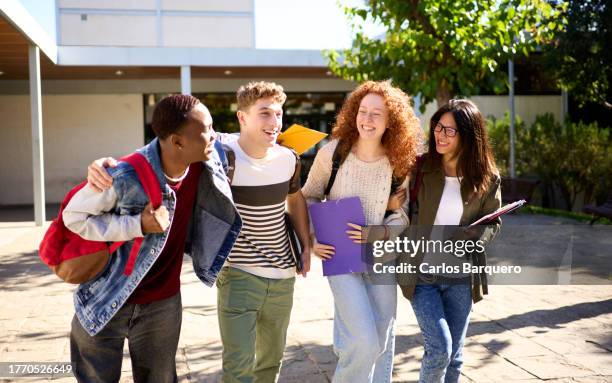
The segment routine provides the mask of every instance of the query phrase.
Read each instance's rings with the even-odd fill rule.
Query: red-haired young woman
[[[390,201],[392,179],[405,181],[391,197],[391,206],[405,206],[407,175],[414,164],[420,139],[420,127],[405,93],[388,82],[376,82],[368,81],[356,88],[347,98],[337,118],[331,141],[319,150],[302,191],[307,200],[321,200],[332,171],[332,159],[336,148],[344,159],[328,196],[331,200],[358,196],[363,207],[367,225],[390,224],[382,235],[387,238],[399,235],[406,227],[409,219],[401,207],[385,220],[385,212]],[[353,273],[328,277],[335,304],[334,329],[334,348],[339,358],[333,382],[370,382],[383,383],[391,381],[394,347],[394,325],[396,309],[396,287],[393,275],[384,275],[391,281],[374,281],[375,276],[367,273]],[[325,244],[315,243],[313,249],[316,255],[325,261],[334,256],[334,247]],[[348,223],[347,235],[356,242],[362,241],[362,227]]]

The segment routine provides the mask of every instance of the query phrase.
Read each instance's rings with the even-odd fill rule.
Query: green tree
[[[549,68],[556,76],[561,87],[571,92],[573,98],[582,106],[588,102],[594,102],[612,109],[612,50],[610,46],[612,42],[612,2],[608,0],[569,0],[565,15],[567,22],[563,30],[558,36],[555,44],[548,47],[546,54]]]
[[[498,70],[500,65],[514,55],[521,54],[526,55],[539,45],[551,40],[561,24],[560,16],[563,5],[550,4],[543,0],[481,0],[475,1],[433,0],[369,0],[362,6],[345,8],[345,12],[350,19],[356,33],[351,48],[341,51],[326,51],[331,70],[340,77],[355,81],[392,79],[395,84],[412,94],[420,93],[425,104],[435,99],[441,105],[457,94],[465,96],[478,93],[481,85],[485,84],[500,92],[507,89],[506,74]],[[385,36],[373,38],[368,37],[364,31],[364,22],[368,20],[386,27]]]

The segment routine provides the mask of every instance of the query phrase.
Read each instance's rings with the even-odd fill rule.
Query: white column
[[[191,95],[191,73],[190,66],[181,66],[181,93],[185,95]]]
[[[29,45],[29,75],[30,93],[31,115],[32,145],[32,158],[33,180],[35,222],[37,226],[42,226],[45,221],[45,199],[44,176],[43,140],[42,121],[41,88],[40,65],[40,51],[38,46]]]

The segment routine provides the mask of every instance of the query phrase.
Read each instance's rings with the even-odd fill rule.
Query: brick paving
[[[490,295],[474,306],[465,347],[465,363],[462,382],[612,382],[612,285],[564,285],[559,286],[490,286]],[[60,282],[38,259],[35,250],[44,232],[28,221],[5,222],[0,215],[0,308],[0,362],[46,361],[69,362],[69,329],[73,311],[71,286]],[[298,278],[295,290],[294,306],[280,382],[331,382],[336,361],[332,346],[333,303],[327,282],[321,275],[320,262],[314,262],[313,270],[306,279]],[[177,359],[180,382],[220,382],[221,349],[216,312],[216,292],[200,283],[192,272],[190,262],[186,259],[182,274],[183,324]],[[399,298],[394,382],[417,382],[422,350],[422,340],[411,308],[407,301]],[[130,365],[126,347],[121,382],[131,382]],[[0,378],[0,381],[41,381],[33,378],[13,379]],[[74,378],[61,378],[53,381],[70,382]]]

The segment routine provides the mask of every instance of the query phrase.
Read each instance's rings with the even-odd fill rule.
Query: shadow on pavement
[[[30,252],[26,253],[14,253],[10,257],[6,256],[2,257],[2,262],[0,262],[0,284],[4,291],[20,291],[29,290],[51,286],[57,286],[57,284],[62,282],[53,275],[53,273],[40,259],[37,252]],[[51,275],[55,277],[52,279],[46,278]]]

